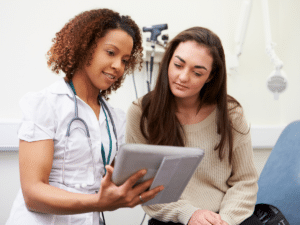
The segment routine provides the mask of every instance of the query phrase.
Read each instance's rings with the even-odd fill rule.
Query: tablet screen
[[[184,147],[172,146],[152,145],[140,144],[124,144],[121,145],[117,156],[115,160],[115,164],[114,171],[112,176],[112,180],[116,185],[120,185],[124,183],[130,176],[134,174],[138,171],[142,169],[147,169],[147,174],[137,182],[140,183],[154,177],[161,164],[165,156],[196,156],[200,157],[200,162],[204,155],[204,151],[199,148]]]

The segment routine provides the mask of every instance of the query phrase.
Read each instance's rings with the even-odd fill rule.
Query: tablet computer
[[[117,156],[115,160],[114,169],[112,176],[112,181],[118,186],[123,184],[130,176],[134,174],[138,171],[142,169],[146,169],[147,171],[146,175],[140,179],[139,179],[137,183],[143,182],[155,176],[163,161],[167,157],[172,160],[177,158],[178,159],[185,158],[184,163],[185,163],[183,171],[180,171],[181,176],[185,177],[189,176],[191,177],[194,171],[202,159],[204,155],[204,151],[199,148],[186,147],[170,146],[156,145],[136,144],[124,144],[121,145]],[[192,164],[189,166],[189,162]],[[191,167],[189,169],[186,167]]]

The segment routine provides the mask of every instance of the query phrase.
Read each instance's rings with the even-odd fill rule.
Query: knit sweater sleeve
[[[134,143],[147,144],[147,141],[140,130],[140,121],[142,113],[142,110],[137,101],[136,101],[132,103],[127,112],[126,119],[126,128],[125,139],[126,143]]]
[[[240,132],[234,131],[234,145],[232,163],[232,174],[228,180],[226,184],[230,187],[227,191],[221,203],[220,210],[219,214],[220,214],[222,219],[226,221],[230,225],[234,225],[239,224],[247,218],[253,214],[254,208],[256,201],[258,186],[257,184],[258,176],[256,169],[254,165],[253,155],[253,151],[249,129],[241,108],[237,108],[232,118],[233,126]],[[248,133],[245,135],[238,132]]]
[[[186,200],[181,199],[178,201],[173,203],[163,204],[159,204],[148,206],[143,207],[144,211],[151,217],[158,219],[158,220],[167,222],[168,221],[179,222],[185,224],[187,224],[192,215],[198,208],[194,207]],[[140,130],[140,122],[142,111],[140,106],[135,101],[129,108],[127,113],[126,136],[126,143],[138,143],[147,144],[147,141],[142,134]]]
[[[151,217],[156,219],[160,221],[167,222],[171,221],[175,223],[189,224],[188,223],[189,221],[195,211],[199,209],[190,204],[188,201],[181,199],[177,201],[177,202],[165,204],[160,204],[147,206],[143,206],[144,211]]]

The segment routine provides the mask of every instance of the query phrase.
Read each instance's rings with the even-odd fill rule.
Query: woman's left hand
[[[220,215],[214,212],[207,210],[202,210],[198,209],[200,210],[195,211],[189,221],[188,225],[228,225],[228,223],[222,220]]]
[[[147,191],[153,182],[153,178],[142,183],[137,185],[136,184],[137,181],[146,174],[146,170],[139,171],[126,180],[124,184],[117,186],[111,181],[113,171],[113,167],[108,165],[106,168],[107,173],[102,180],[100,189],[98,193],[98,204],[97,202],[98,207],[97,211],[111,211],[119,208],[126,207],[135,207],[135,206],[148,201],[155,197],[159,192],[163,190],[163,186],[160,186],[153,189]]]

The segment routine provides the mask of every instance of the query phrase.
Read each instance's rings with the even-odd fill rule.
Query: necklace
[[[109,154],[107,159],[106,161],[105,150],[102,142],[101,145],[101,153],[104,166],[105,173],[106,175],[106,170],[105,166],[108,164],[109,164],[111,156],[112,150],[112,141],[109,125],[107,115],[105,110],[103,106],[103,104],[101,104],[105,117],[106,121],[106,125],[108,133],[109,139]],[[69,83],[75,95],[77,95],[75,89],[74,85],[72,81],[71,79]],[[99,99],[99,96],[98,97]]]

